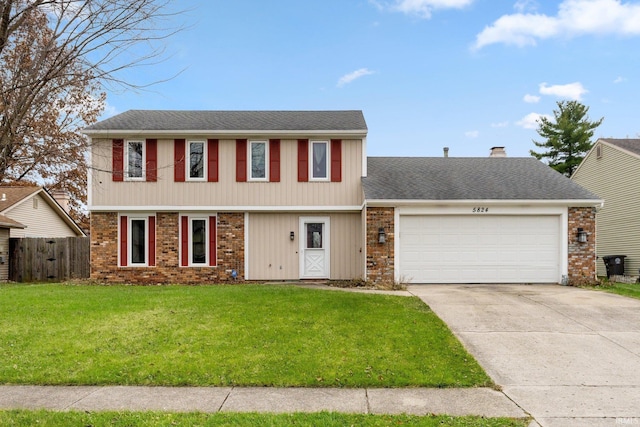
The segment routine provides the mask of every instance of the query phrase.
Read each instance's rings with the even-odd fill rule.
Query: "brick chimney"
[[[70,212],[70,208],[69,203],[70,199],[69,195],[66,191],[62,190],[55,190],[51,192],[51,195],[62,208],[68,213]]]
[[[505,147],[501,146],[491,147],[490,157],[507,157],[505,149]]]

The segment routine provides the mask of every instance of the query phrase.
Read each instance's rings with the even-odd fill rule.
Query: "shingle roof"
[[[640,139],[618,139],[602,138],[601,140],[618,147],[633,153],[640,155]]]
[[[362,180],[366,200],[600,200],[597,196],[534,158],[458,158],[390,157],[369,157],[368,162],[368,176]]]
[[[0,213],[32,194],[40,191],[42,187],[32,186],[0,186]]]
[[[236,130],[251,131],[285,131],[308,130],[312,131],[331,130],[345,131],[345,130],[366,132],[367,128],[362,111],[356,110],[334,111],[193,111],[159,110],[130,110],[90,126],[85,129],[89,134],[93,131],[140,130],[173,131],[232,131]]]
[[[27,227],[26,226],[12,219],[7,217],[4,215],[0,215],[0,228],[19,228],[23,229]]]

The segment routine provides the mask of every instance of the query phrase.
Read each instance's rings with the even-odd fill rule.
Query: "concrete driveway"
[[[536,419],[541,426],[591,426],[640,425],[640,301],[602,292],[556,285],[411,285],[408,290],[429,305],[438,316],[442,318],[508,397]]]

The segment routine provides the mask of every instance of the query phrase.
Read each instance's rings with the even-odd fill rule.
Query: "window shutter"
[[[114,139],[112,142],[112,181],[124,181],[124,141],[121,139]]]
[[[157,139],[146,139],[146,181],[153,182],[157,182]]]
[[[298,182],[308,182],[309,167],[308,160],[309,152],[308,143],[309,143],[308,139],[298,139]]]
[[[280,182],[280,139],[269,139],[269,162],[270,160],[269,171],[270,175],[269,180],[271,182]]]
[[[342,144],[342,140],[338,139],[331,139],[331,182],[341,182],[341,166]]]
[[[119,238],[120,248],[120,266],[127,266],[128,264],[127,240],[128,234],[128,216],[120,216],[120,234]]]
[[[236,139],[236,182],[247,182],[247,139]]]
[[[189,220],[188,216],[182,216],[181,219],[181,266],[188,266],[189,264]]]
[[[207,178],[208,182],[218,182],[218,161],[219,147],[219,143],[218,139],[208,139],[208,143],[207,152],[208,159],[207,172],[208,176]]]
[[[217,232],[217,221],[215,216],[210,216],[209,219],[209,266],[217,266],[217,244],[216,240],[217,240],[216,236]]]
[[[185,139],[174,139],[174,182],[185,182],[185,148],[186,144]]]
[[[156,229],[155,224],[156,216],[149,216],[148,219],[148,250],[149,258],[148,262],[148,266],[156,266]]]

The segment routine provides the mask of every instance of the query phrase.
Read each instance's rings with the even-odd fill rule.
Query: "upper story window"
[[[144,180],[144,173],[143,166],[145,162],[145,149],[144,151],[145,144],[141,141],[127,141],[126,150],[126,178],[129,180]]]
[[[251,141],[249,145],[250,149],[249,163],[250,179],[253,180],[268,180],[268,145],[266,141]]]
[[[311,160],[310,165],[310,176],[312,180],[328,180],[329,153],[327,141],[311,141],[310,148],[311,151],[310,156]]]
[[[188,145],[189,149],[189,180],[204,180],[206,175],[205,174],[205,165],[206,147],[204,141],[190,141]]]

